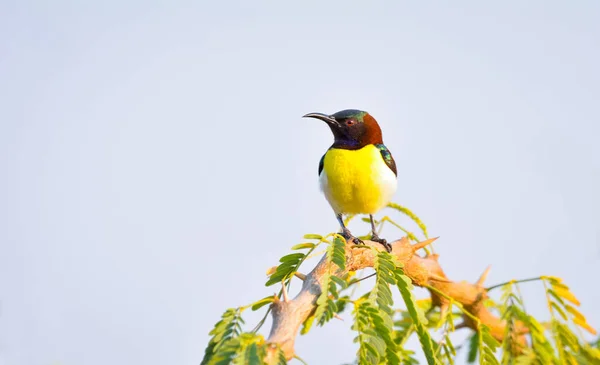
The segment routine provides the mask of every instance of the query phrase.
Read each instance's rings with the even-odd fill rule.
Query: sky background
[[[441,236],[436,246],[442,265],[451,279],[475,281],[488,264],[493,267],[487,284],[545,274],[563,277],[583,303],[582,310],[592,325],[600,328],[600,146],[600,2],[594,1],[415,2],[308,2],[155,1],[55,2],[2,0],[0,8],[0,365],[199,364],[212,325],[226,308],[247,304],[278,289],[264,287],[265,271],[306,234],[336,231],[337,223],[318,187],[316,165],[333,140],[327,127],[317,120],[301,119],[302,114],[355,108],[369,111],[382,125],[384,140],[396,159],[400,179],[395,201],[412,209],[427,223],[432,236]],[[297,352],[311,364],[339,364],[355,358],[349,319],[318,328],[297,342]],[[523,284],[527,309],[543,319],[548,317],[540,283]],[[246,319],[250,329],[260,317],[250,314]],[[401,237],[398,231],[383,231],[388,239]]]

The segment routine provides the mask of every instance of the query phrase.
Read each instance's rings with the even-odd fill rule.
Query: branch
[[[424,257],[417,256],[415,252],[436,240],[436,238],[431,239],[411,245],[406,237],[392,243],[392,253],[404,266],[405,274],[412,279],[414,285],[429,288],[433,306],[439,306],[443,310],[449,308],[451,297],[454,302],[461,303],[463,307],[473,318],[464,315],[464,321],[460,326],[477,330],[479,323],[485,324],[489,327],[491,335],[502,342],[506,325],[504,321],[490,312],[483,302],[487,299],[487,292],[483,285],[489,267],[475,285],[467,282],[454,282],[448,279],[438,262],[438,255],[431,255]],[[324,256],[313,270],[305,276],[301,290],[295,298],[282,301],[276,298],[272,305],[273,324],[267,342],[279,345],[288,360],[294,357],[294,344],[300,325],[312,314],[316,307],[316,301],[321,292],[321,286],[323,277],[331,268]],[[338,269],[336,274],[340,276],[350,271],[355,271],[373,266],[375,257],[374,251],[348,242],[346,248],[346,270],[342,271]],[[379,251],[383,250],[382,244],[365,240],[365,244]],[[272,359],[276,354],[274,345],[268,351],[267,360]]]

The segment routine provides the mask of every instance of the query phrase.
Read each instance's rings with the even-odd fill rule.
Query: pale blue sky
[[[381,123],[386,143],[395,156],[401,180],[394,200],[415,210],[429,226],[432,235],[442,237],[436,247],[448,276],[473,281],[491,263],[490,283],[545,274],[562,276],[580,298],[590,323],[600,328],[600,241],[600,109],[600,3],[596,1],[555,1],[453,2],[322,3],[167,1],[46,2],[3,0],[0,5],[0,365],[198,364],[211,327],[225,308],[246,304],[274,291],[263,286],[266,270],[307,232],[326,233],[337,229],[337,223],[317,185],[317,163],[332,139],[326,125],[299,117],[306,113],[356,108],[370,111]],[[335,364],[354,359],[350,321],[336,321],[299,340],[296,350],[311,364]],[[529,310],[546,318],[544,298],[538,284],[524,285]],[[248,316],[249,327],[258,317]]]

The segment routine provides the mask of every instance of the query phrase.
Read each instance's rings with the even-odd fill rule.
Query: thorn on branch
[[[412,245],[413,252],[417,252],[416,251],[425,247],[429,245],[438,239],[440,237],[434,237],[436,238],[431,238],[421,242],[415,243],[417,244]]]
[[[430,277],[431,280],[442,282],[448,283],[452,283],[452,281],[435,274],[431,274]]]
[[[484,271],[479,278],[476,283],[477,286],[483,286],[483,284],[487,278],[491,269],[491,266],[488,266]]]
[[[285,281],[282,281],[282,287],[283,301],[284,303],[288,303],[290,301],[289,299],[288,292],[287,288],[285,284]]]
[[[295,272],[294,275],[298,278],[303,281],[306,279],[306,275],[298,272]]]
[[[440,320],[445,318],[445,317],[448,313],[450,309],[450,306],[448,302],[445,302],[440,305]]]
[[[275,294],[273,298],[273,300],[272,305],[276,306],[280,304],[280,299],[279,299],[277,294]]]

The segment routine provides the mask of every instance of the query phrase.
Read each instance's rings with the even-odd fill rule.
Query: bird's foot
[[[340,234],[348,241],[350,241],[357,245],[364,245],[364,241],[356,237],[351,234],[350,230],[346,229]]]
[[[392,252],[392,247],[390,243],[388,243],[386,239],[380,238],[377,234],[373,234],[371,238],[371,241],[377,242],[383,245],[387,252]]]

